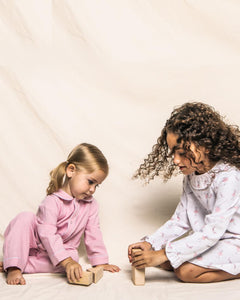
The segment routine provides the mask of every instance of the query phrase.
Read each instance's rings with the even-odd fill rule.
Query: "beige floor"
[[[131,281],[130,276],[130,269],[128,265],[123,265],[120,273],[116,274],[104,273],[103,277],[97,284],[93,284],[87,287],[71,285],[67,283],[65,277],[60,275],[46,274],[42,274],[24,275],[27,282],[27,286],[7,286],[4,281],[5,277],[2,275],[0,278],[0,296],[1,300],[23,299],[24,300],[32,299],[51,300],[56,299],[61,300],[72,299],[105,300],[134,300],[140,299],[179,300],[199,300],[203,299],[216,300],[222,299],[235,300],[240,300],[239,280],[218,283],[204,284],[189,284],[179,282],[171,273],[154,268],[146,270],[146,281],[145,286],[134,286]]]

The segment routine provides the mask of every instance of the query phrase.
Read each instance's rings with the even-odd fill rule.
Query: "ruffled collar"
[[[221,161],[220,161],[216,163],[214,167],[207,172],[203,174],[199,175],[193,173],[189,175],[188,176],[189,181],[192,188],[196,190],[199,190],[208,188],[211,184],[217,173],[227,171],[233,167]]]
[[[75,198],[70,195],[61,189],[60,189],[56,192],[52,194],[56,195],[59,198],[66,201],[71,201],[75,199]],[[93,201],[93,197],[86,199],[77,199],[75,200],[87,202],[91,202]]]

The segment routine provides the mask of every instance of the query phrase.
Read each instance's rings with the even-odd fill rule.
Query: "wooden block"
[[[87,269],[87,271],[92,272],[93,276],[93,282],[96,283],[103,277],[103,267],[99,266],[101,267],[93,267],[89,269]]]
[[[91,272],[86,271],[88,272],[86,272],[84,271],[81,278],[76,282],[72,282],[71,280],[67,281],[72,284],[84,285],[88,286],[89,285],[93,282],[93,273]]]
[[[146,284],[145,283],[145,268],[143,269],[136,269],[136,268],[132,266],[132,280],[134,284],[138,286]],[[139,251],[143,251],[140,249],[132,249],[132,254]]]
[[[132,280],[134,284],[138,286],[143,285],[145,285],[145,268],[143,269],[137,269],[134,267],[132,267]]]

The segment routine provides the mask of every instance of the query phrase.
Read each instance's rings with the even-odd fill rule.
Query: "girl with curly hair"
[[[180,172],[184,175],[182,196],[173,216],[153,234],[144,238],[142,242],[131,244],[128,248],[129,259],[133,266],[140,269],[151,266],[160,266],[167,270],[173,270],[180,280],[186,282],[216,282],[231,279],[240,278],[240,132],[237,126],[228,125],[220,114],[207,104],[197,102],[185,104],[175,109],[167,121],[157,142],[153,147],[152,151],[140,166],[136,173],[134,178],[142,178],[148,182],[156,176],[162,176],[166,182],[172,175]],[[138,248],[142,250],[131,254],[132,248]]]

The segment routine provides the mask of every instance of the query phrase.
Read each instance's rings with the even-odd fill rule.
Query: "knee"
[[[4,233],[4,237],[6,238],[10,233],[15,234],[16,232],[20,234],[21,234],[22,230],[28,228],[34,230],[34,229],[36,225],[36,216],[34,213],[30,212],[21,212],[10,222],[6,229]]]
[[[30,212],[29,212],[25,211],[27,212],[22,212],[19,214],[17,216],[21,222],[28,223],[34,222],[36,219],[36,215],[34,213]]]
[[[195,277],[194,274],[195,274],[194,265],[187,263],[183,264],[181,266],[174,270],[175,273],[178,278],[179,279],[184,282],[194,282]]]
[[[33,225],[36,223],[36,215],[34,213],[30,212],[21,212],[14,218],[10,224],[15,226],[19,226],[18,225],[22,227],[22,226],[26,226]]]

